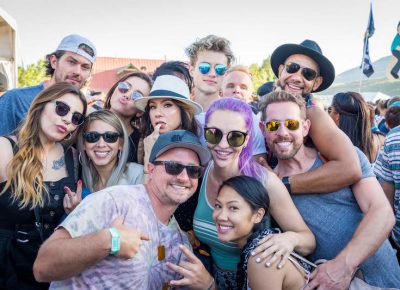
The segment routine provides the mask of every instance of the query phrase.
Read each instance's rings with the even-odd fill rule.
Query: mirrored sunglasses
[[[227,142],[231,147],[239,147],[243,145],[246,139],[247,133],[239,131],[231,131],[226,134]],[[215,145],[220,143],[224,135],[222,131],[220,129],[216,128],[210,128],[206,127],[205,129],[204,127],[204,135],[207,142],[211,144]]]
[[[99,140],[101,136],[105,142],[108,143],[114,143],[119,139],[117,138],[122,137],[122,134],[115,132],[108,131],[103,133],[100,133],[96,131],[91,131],[83,133],[83,136],[86,142],[91,143],[95,143],[99,141]]]
[[[58,116],[62,117],[67,115],[71,109],[69,105],[61,101],[55,100],[54,100],[50,102],[55,103],[55,111]],[[73,125],[77,126],[81,125],[84,121],[85,120],[85,116],[81,113],[77,112],[73,112],[75,113],[72,113],[71,122]]]
[[[265,123],[266,130],[269,132],[274,132],[278,130],[281,124],[285,124],[283,125],[289,130],[294,131],[298,129],[300,124],[300,121],[298,120],[292,119],[288,119],[284,121],[281,121],[273,120]]]
[[[208,74],[211,68],[211,64],[206,62],[201,62],[203,63],[199,63],[198,68],[201,74],[202,73],[204,75]],[[228,67],[222,64],[216,64],[214,67],[215,73],[219,76],[223,76],[226,72]]]
[[[303,76],[307,81],[311,81],[315,79],[318,75],[316,71],[310,68],[300,66],[299,64],[295,63],[288,63],[286,64],[285,65],[286,71],[287,73],[292,74],[297,73],[300,69],[302,70],[301,72]]]
[[[199,166],[191,165],[184,165],[175,161],[160,161],[156,160],[152,162],[155,165],[164,165],[165,171],[170,175],[176,176],[180,174],[185,168],[187,173],[187,174],[190,178],[195,179],[199,179],[203,171],[203,167]]]
[[[117,86],[118,91],[123,94],[124,94],[128,93],[131,89],[132,87],[129,83],[125,82],[119,82]],[[131,100],[135,100],[139,98],[144,97],[142,93],[136,90],[134,90],[130,95]]]

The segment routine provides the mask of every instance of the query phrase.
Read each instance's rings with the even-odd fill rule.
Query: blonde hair
[[[229,74],[230,73],[237,71],[242,72],[249,76],[252,81],[252,79],[253,77],[250,70],[247,66],[243,65],[234,65],[236,66],[232,66],[227,72],[225,76]]]
[[[7,166],[7,172],[8,178],[4,188],[0,194],[3,194],[8,188],[12,187],[12,196],[13,202],[18,201],[19,208],[24,208],[31,204],[31,209],[37,206],[43,207],[45,202],[43,194],[48,195],[48,191],[43,180],[43,165],[41,159],[43,152],[43,147],[39,137],[41,129],[40,124],[41,115],[46,104],[63,96],[69,93],[79,97],[84,107],[83,114],[86,114],[87,104],[85,97],[78,88],[68,83],[58,83],[51,86],[47,89],[43,91],[34,99],[28,112],[25,121],[17,134],[17,138],[19,149]]]
[[[235,59],[234,55],[230,47],[230,41],[225,38],[213,35],[209,35],[205,37],[200,39],[195,42],[185,49],[185,51],[190,60],[191,65],[194,66],[197,60],[197,56],[199,52],[204,51],[211,51],[223,53],[227,58],[227,62],[228,68]]]

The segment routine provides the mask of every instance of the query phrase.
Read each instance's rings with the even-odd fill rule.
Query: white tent
[[[0,7],[0,92],[14,88],[17,86],[18,75],[17,66],[17,53],[16,49],[17,45],[17,26],[15,20],[2,9]]]

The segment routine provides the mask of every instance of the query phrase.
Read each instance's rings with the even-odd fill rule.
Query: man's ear
[[[265,125],[263,121],[260,120],[259,123],[259,127],[261,131],[263,136],[265,137],[266,135]]]
[[[149,162],[147,166],[147,173],[149,173],[149,174],[153,172],[155,167],[152,163]]]
[[[308,135],[311,125],[311,121],[308,119],[307,119],[303,121],[303,137],[309,136]]]
[[[284,69],[284,65],[282,64],[280,64],[278,68],[278,80],[281,74],[283,69]]]
[[[314,84],[313,85],[313,92],[317,90],[320,85],[321,85],[323,81],[323,77],[322,76],[318,76],[315,80]]]
[[[55,69],[56,69],[57,62],[58,60],[57,58],[54,54],[49,57],[49,62],[52,68]]]
[[[192,77],[193,77],[195,67],[191,64],[189,64],[189,72]]]

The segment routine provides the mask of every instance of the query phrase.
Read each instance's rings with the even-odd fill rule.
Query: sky
[[[47,54],[54,51],[63,37],[72,33],[78,33],[88,38],[95,44],[99,56],[178,60],[187,60],[184,49],[197,39],[212,34],[225,37],[230,40],[238,63],[248,65],[255,63],[261,64],[263,59],[271,55],[275,48],[286,43],[300,43],[306,39],[315,40],[335,66],[337,74],[360,65],[363,49],[363,37],[367,27],[370,4],[370,0],[281,0],[277,1],[263,0],[140,0],[71,0],[67,1],[55,0],[0,0],[0,7],[16,20],[18,31],[18,65],[27,65],[36,62]],[[376,30],[370,41],[370,56],[373,62],[390,54],[390,45],[396,33],[397,24],[400,20],[400,0],[376,0],[372,2]]]

